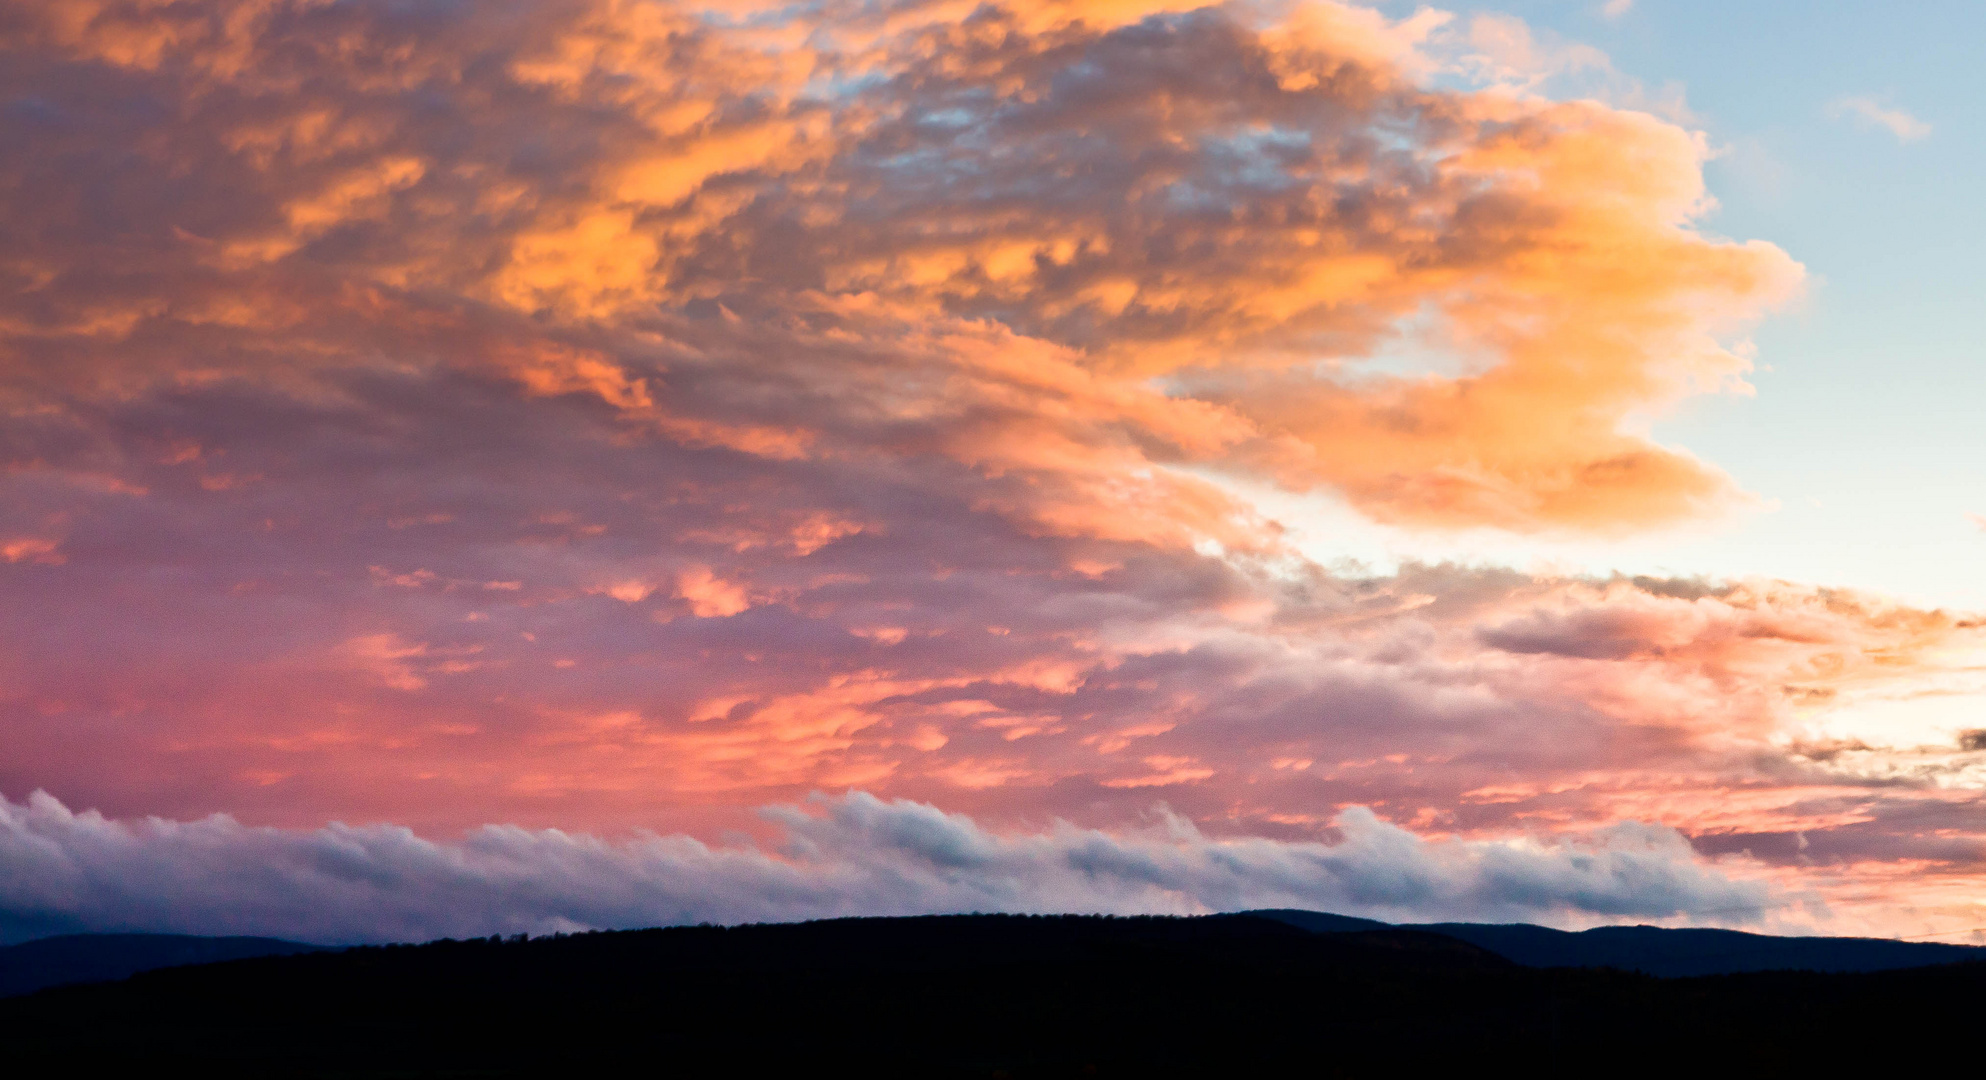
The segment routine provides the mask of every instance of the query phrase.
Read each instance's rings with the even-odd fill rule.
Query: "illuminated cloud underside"
[[[301,870],[262,928],[367,937],[588,922],[585,881],[618,882],[600,922],[980,906],[1184,910],[1278,896],[1424,915],[1747,918],[1822,908],[1880,927],[1972,925],[1986,841],[1979,813],[1986,744],[1893,745],[1826,737],[1825,717],[1951,679],[1979,626],[1860,594],[1780,583],[1555,580],[1448,566],[1352,577],[1305,562],[1221,477],[1316,493],[1398,526],[1615,534],[1733,508],[1746,499],[1716,467],[1632,433],[1630,420],[1690,393],[1745,391],[1745,327],[1799,291],[1802,269],[1776,247],[1701,236],[1703,140],[1652,115],[1513,92],[1430,90],[1444,26],[1326,5],[1167,12],[1136,4],[826,6],[800,15],[611,2],[491,5],[36,3],[0,20],[0,458],[0,789],[128,818],[228,813],[253,824],[64,824],[58,856],[135,896],[183,829],[213,836],[214,861],[189,870],[194,910],[219,910],[260,858],[298,866],[327,845],[432,866],[532,852],[456,917],[388,889],[350,907],[398,930],[371,932],[313,908]],[[1443,866],[1517,837],[1650,836],[1662,874],[1594,892],[1568,877],[1527,901],[1453,882],[1394,908],[1331,889],[1188,872],[1226,843],[1273,863],[1383,840]],[[973,816],[947,825],[1037,875],[1012,891],[933,871],[879,822],[933,813],[851,797],[828,805],[835,855],[790,862],[676,838],[628,846],[497,828],[450,847],[382,828],[316,831],[327,820],[400,822],[432,835],[498,822],[596,832],[830,829],[753,809],[856,788]],[[1158,845],[1126,834],[1161,801],[1205,836],[1173,842],[1181,878],[1083,889],[1064,877],[1068,844]],[[21,920],[138,926],[136,908],[28,891],[5,901]],[[557,870],[568,842],[599,870],[538,907],[502,900]],[[705,892],[672,881],[702,858],[730,868]],[[73,855],[94,836],[131,859]]]

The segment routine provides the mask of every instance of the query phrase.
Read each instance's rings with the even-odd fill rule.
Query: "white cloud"
[[[1652,89],[1615,68],[1609,56],[1597,47],[1563,37],[1546,29],[1535,29],[1516,16],[1489,13],[1434,26],[1418,55],[1434,71],[1470,87],[1555,99],[1590,98],[1621,108],[1652,113],[1678,124],[1693,125],[1698,121],[1688,106],[1682,84],[1673,81]]]
[[[1629,12],[1633,8],[1634,0],[1606,0],[1601,9],[1602,16],[1610,19],[1618,18]]]
[[[1450,44],[1461,48],[1456,64],[1480,84],[1534,92],[1541,90],[1551,80],[1582,75],[1613,76],[1611,60],[1600,50],[1581,43],[1564,41],[1551,34],[1539,35],[1519,18],[1497,14],[1477,15],[1464,25],[1462,41]]]
[[[1837,99],[1828,106],[1828,115],[1833,118],[1850,118],[1865,126],[1881,127],[1903,142],[1916,141],[1929,135],[1933,129],[1930,124],[1915,117],[1903,109],[1883,105],[1870,97],[1848,96]]]
[[[1356,806],[1340,814],[1338,844],[1209,838],[1169,813],[1140,833],[1109,834],[1059,823],[1044,833],[1000,835],[928,805],[855,793],[764,811],[785,834],[778,850],[708,846],[687,836],[649,836],[617,842],[557,831],[486,825],[456,843],[434,843],[400,827],[331,825],[313,831],[249,827],[221,814],[189,823],[154,818],[125,822],[71,809],[38,791],[22,805],[0,796],[0,941],[74,929],[266,934],[321,942],[355,942],[675,924],[977,911],[1188,913],[1276,906],[1315,908],[1398,920],[1460,918],[1589,922],[1621,917],[1755,919],[1776,905],[1765,885],[1732,880],[1701,860],[1673,830],[1629,823],[1565,844],[1427,841]]]

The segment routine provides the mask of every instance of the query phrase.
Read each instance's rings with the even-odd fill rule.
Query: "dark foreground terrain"
[[[1236,914],[1192,919],[982,916],[847,920],[733,928],[680,928],[507,941],[448,942],[234,961],[149,972],[119,983],[57,988],[0,1002],[0,1044],[9,1062],[41,1073],[190,1071],[207,1076],[1249,1076],[1369,1076],[1497,1066],[1550,1074],[1779,1074],[1876,1062],[1901,1067],[1929,1043],[1965,1042],[1986,1007],[1986,963],[1857,974],[1767,973],[1670,980],[1612,970],[1527,968],[1451,936],[1396,929],[1317,933],[1275,919]]]

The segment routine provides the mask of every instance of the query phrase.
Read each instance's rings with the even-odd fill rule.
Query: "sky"
[[[1555,75],[1569,90],[1681,109],[1714,150],[1703,171],[1715,205],[1699,224],[1714,235],[1767,238],[1799,258],[1809,271],[1803,299],[1755,329],[1754,394],[1709,396],[1682,403],[1654,421],[1655,436],[1718,463],[1760,500],[1752,513],[1703,528],[1601,543],[1539,546],[1483,534],[1458,539],[1385,536],[1329,516],[1312,527],[1352,538],[1360,557],[1379,564],[1404,556],[1550,561],[1590,569],[1725,576],[1750,574],[1857,584],[1924,606],[1986,607],[1986,575],[1962,571],[1980,560],[1986,434],[1972,418],[1986,386],[1977,303],[1982,275],[1967,255],[1986,239],[1986,219],[1970,194],[1986,160],[1967,79],[1967,42],[1986,25],[1977,4],[1925,3],[1889,11],[1858,4],[1641,2],[1609,13],[1603,4],[1519,3],[1457,10],[1459,15],[1520,18],[1539,51],[1597,50],[1585,66]],[[1411,15],[1411,5],[1387,5],[1391,16]]]
[[[337,943],[642,925],[974,910],[1179,912],[1298,906],[1383,918],[1684,925],[1973,940],[1986,928],[1986,528],[1977,325],[1980,141],[1962,51],[1986,16],[1967,6],[1584,3],[1475,7],[1111,0],[764,3],[41,0],[0,13],[0,941],[75,930],[246,931]]]

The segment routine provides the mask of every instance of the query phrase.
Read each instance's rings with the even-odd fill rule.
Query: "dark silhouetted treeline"
[[[58,988],[0,1003],[0,1043],[8,1060],[43,1074],[115,1071],[144,1076],[167,1070],[213,1076],[840,1076],[918,1077],[1385,1076],[1496,1067],[1548,1074],[1776,1074],[1848,1068],[1867,1058],[1903,1068],[1929,1043],[1963,1042],[1986,1000],[1986,965],[1968,964],[1868,974],[1755,974],[1667,980],[1616,971],[1526,968],[1451,937],[1400,929],[1322,933],[1240,914],[1192,919],[992,916],[866,919],[730,928],[701,927],[357,949],[147,972],[120,983]]]

